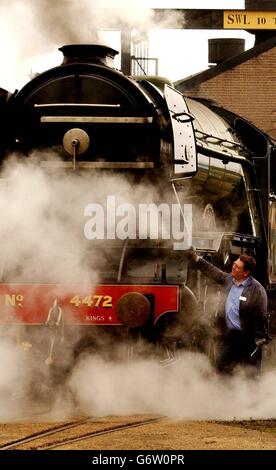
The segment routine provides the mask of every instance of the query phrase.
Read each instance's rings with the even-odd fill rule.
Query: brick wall
[[[184,92],[184,95],[196,97],[207,98],[213,100],[219,105],[228,109],[242,116],[272,136],[276,137],[276,46],[268,51],[264,52],[253,58],[204,82],[199,85]]]

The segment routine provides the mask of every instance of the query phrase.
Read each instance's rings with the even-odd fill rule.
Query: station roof
[[[179,80],[174,83],[175,88],[181,92],[185,92],[206,81],[249,60],[275,47],[276,47],[276,35],[267,40],[258,44],[244,52],[233,57],[217,65],[185,78]]]

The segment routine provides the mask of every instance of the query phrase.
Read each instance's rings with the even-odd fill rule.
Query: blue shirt
[[[236,280],[232,279],[233,284],[230,290],[226,300],[225,309],[225,314],[226,324],[229,329],[234,330],[232,329],[240,330],[241,328],[239,312],[240,298],[245,287],[248,283],[251,276],[250,276],[241,283],[242,284],[237,285]]]

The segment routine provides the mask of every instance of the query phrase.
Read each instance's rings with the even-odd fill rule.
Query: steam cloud
[[[0,211],[1,215],[0,238],[1,244],[0,269],[1,281],[5,283],[46,283],[63,284],[63,292],[67,284],[89,285],[92,289],[100,280],[99,267],[110,264],[112,258],[108,242],[98,245],[86,240],[84,236],[84,207],[90,202],[99,203],[104,207],[107,195],[115,193],[118,203],[127,201],[135,205],[142,201],[154,202],[156,196],[152,189],[142,184],[137,186],[134,193],[132,182],[121,176],[101,173],[92,176],[88,174],[46,173],[39,165],[41,156],[35,152],[25,161],[22,156],[12,156],[4,164],[0,180]],[[45,326],[34,332],[34,338],[26,340],[24,328],[19,329],[10,324],[1,326],[0,337],[0,348],[4,357],[0,369],[0,419],[5,420],[20,416],[20,405],[16,416],[14,402],[11,400],[11,407],[7,406],[7,396],[13,399],[28,394],[33,382],[37,384],[47,384],[49,370],[45,364],[46,357],[42,357],[40,343],[46,343],[46,355],[51,342],[51,333]],[[62,356],[67,359],[67,344],[62,344]],[[74,330],[75,340],[79,339],[77,326]],[[101,336],[99,327],[97,334],[99,342]],[[53,158],[53,154],[49,151],[48,158]]]
[[[100,357],[88,358],[79,364],[74,371],[70,384],[82,406],[83,410],[92,416],[140,413],[159,413],[173,418],[196,419],[227,419],[271,418],[276,416],[276,409],[274,393],[276,382],[275,374],[271,371],[263,373],[260,381],[250,381],[241,374],[229,379],[218,377],[215,373],[206,356],[198,353],[185,352],[176,363],[166,368],[161,368],[159,364],[150,359],[146,361],[134,361],[128,364],[104,362]]]
[[[183,21],[182,15],[176,13],[168,17],[162,22],[154,23],[153,11],[145,3],[137,2],[131,2],[124,0],[117,2],[110,0],[61,0],[57,1],[53,0],[2,0],[0,6],[0,36],[2,47],[0,54],[0,62],[3,66],[0,76],[0,86],[12,92],[12,87],[22,87],[33,74],[58,65],[62,62],[62,55],[57,49],[65,44],[82,43],[88,44],[101,43],[116,49],[120,46],[112,43],[111,35],[108,37],[97,31],[126,29],[130,31],[135,29],[140,31],[142,26],[143,31],[152,28],[167,28],[171,22]]]
[[[97,282],[97,266],[103,261],[97,247],[93,253],[93,247],[84,237],[83,229],[85,220],[83,214],[85,206],[91,202],[100,203],[104,208],[108,194],[116,194],[118,202],[128,202],[136,206],[141,200],[152,203],[156,197],[153,190],[141,183],[133,193],[132,183],[122,176],[103,174],[85,174],[77,175],[65,173],[47,174],[39,167],[39,157],[35,152],[29,159],[27,163],[15,157],[5,163],[0,188],[0,212],[5,215],[0,228],[0,237],[3,248],[0,266],[3,276],[12,276],[15,282],[37,280],[41,279],[45,282],[75,282],[86,283]]]

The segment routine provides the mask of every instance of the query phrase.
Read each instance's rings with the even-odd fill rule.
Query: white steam
[[[118,203],[127,201],[135,206],[140,200],[152,202],[153,198],[152,191],[141,184],[133,192],[133,186],[122,176],[106,174],[76,174],[61,173],[48,175],[37,165],[39,156],[34,155],[26,163],[19,159],[11,159],[6,165],[0,181],[0,211],[2,218],[0,229],[0,238],[2,246],[2,251],[0,257],[0,270],[2,276],[12,277],[13,281],[66,283],[70,282],[87,283],[94,283],[98,281],[97,268],[108,254],[106,245],[102,253],[84,237],[84,226],[85,222],[84,211],[85,206],[91,202],[99,204],[105,208],[108,195],[116,195]]]
[[[175,364],[162,368],[158,362],[151,359],[124,363],[108,363],[99,358],[88,358],[80,363],[73,373],[70,384],[80,403],[84,412],[91,416],[116,415],[126,415],[138,413],[156,413],[173,418],[192,419],[245,419],[272,418],[276,417],[276,408],[274,392],[276,384],[275,372],[264,372],[259,380],[246,379],[241,373],[231,378],[219,377],[212,368],[206,356],[198,353],[185,352]]]
[[[27,352],[22,349],[16,342],[15,332],[7,328],[5,329],[1,328],[0,345],[0,353],[1,357],[0,368],[0,421],[2,422],[20,419],[24,413],[24,409],[22,409],[22,399],[26,394],[30,386],[35,367],[30,362],[30,358]],[[37,373],[37,380],[39,376]]]
[[[241,372],[230,378],[219,377],[210,364],[207,357],[199,353],[184,352],[175,363],[167,367],[161,367],[159,361],[152,358],[128,361],[106,361],[99,356],[87,357],[77,364],[66,386],[58,387],[50,404],[36,406],[34,399],[27,403],[26,398],[32,382],[38,386],[30,369],[30,353],[25,351],[8,338],[2,338],[0,344],[1,361],[0,370],[0,422],[19,420],[35,419],[34,411],[43,413],[43,420],[62,420],[71,417],[77,402],[78,410],[91,417],[117,415],[148,414],[158,414],[175,419],[201,420],[266,419],[276,417],[275,393],[276,379],[274,370],[263,372],[258,380],[248,380]],[[40,372],[40,381],[43,376],[46,384],[47,368]]]
[[[21,156],[15,156],[6,161],[0,179],[0,212],[1,216],[0,235],[1,248],[0,261],[1,283],[62,284],[61,290],[63,294],[67,284],[76,284],[81,288],[85,285],[93,289],[101,280],[100,267],[112,261],[108,241],[100,246],[87,240],[84,235],[84,208],[88,203],[95,202],[105,207],[107,195],[115,194],[119,203],[127,201],[135,205],[142,199],[152,203],[154,196],[150,188],[140,184],[133,192],[133,185],[124,177],[110,173],[90,174],[46,173],[39,165],[40,155],[35,153],[26,160]],[[40,385],[47,385],[49,369],[45,361],[50,353],[52,334],[47,327],[39,327],[30,338],[24,329],[5,323],[5,309],[2,309],[0,320],[4,325],[0,332],[0,353],[2,358],[0,368],[0,420],[11,419],[21,416],[20,403],[21,397],[26,397],[33,388],[32,382],[38,385],[37,394],[41,393]],[[67,344],[60,344],[60,338],[54,343],[63,348],[62,355],[67,360]],[[76,327],[74,340],[78,340],[78,331]],[[55,294],[59,296],[59,286]],[[39,348],[43,342],[45,348]],[[4,301],[1,295],[1,306]],[[97,332],[100,337],[100,326]],[[18,411],[15,404],[19,406]]]
[[[0,83],[1,87],[11,91],[24,85],[35,73],[39,73],[48,68],[59,65],[62,61],[62,55],[57,49],[66,44],[91,44],[95,43],[104,44],[117,49],[119,44],[114,44],[114,35],[104,33],[104,31],[125,30],[129,31],[136,30],[143,32],[152,28],[165,28],[179,21],[183,22],[183,14],[175,13],[166,16],[164,20],[155,23],[153,12],[145,3],[141,6],[140,2],[130,2],[126,0],[117,3],[110,0],[51,0],[2,0],[0,4],[0,38],[1,42],[0,61],[1,68]]]

